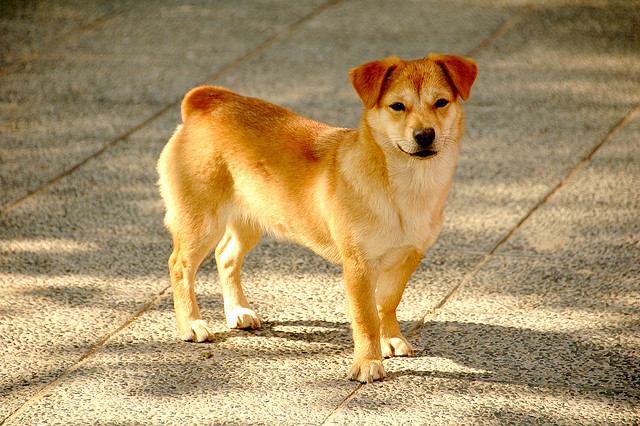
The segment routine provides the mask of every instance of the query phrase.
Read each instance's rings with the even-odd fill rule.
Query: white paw
[[[388,338],[384,337],[380,339],[381,344],[382,354],[384,358],[388,358],[396,356],[414,356],[414,351],[412,345],[402,336],[398,337],[394,337]]]
[[[356,380],[365,383],[370,383],[376,380],[382,380],[385,376],[385,371],[381,360],[363,360],[361,361],[354,361],[354,362],[348,374],[348,378],[351,380]]]
[[[251,329],[255,329],[260,328],[261,322],[255,311],[249,308],[236,307],[224,312],[225,314],[228,328]]]
[[[183,340],[187,341],[191,341],[200,342],[209,341],[213,340],[214,335],[213,331],[209,326],[204,320],[194,320],[190,325],[190,326],[183,331],[180,332],[180,336]]]

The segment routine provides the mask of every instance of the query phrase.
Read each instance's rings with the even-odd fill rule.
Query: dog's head
[[[433,157],[450,145],[458,143],[463,131],[463,114],[459,99],[468,100],[471,88],[477,75],[477,66],[474,60],[454,55],[430,54],[427,58],[411,61],[403,61],[395,57],[367,63],[351,70],[350,79],[366,110],[364,118],[374,137],[386,152],[421,159]]]

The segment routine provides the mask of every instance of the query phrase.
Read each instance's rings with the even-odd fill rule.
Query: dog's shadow
[[[389,380],[401,380],[405,377],[415,377],[462,380],[470,382],[503,383],[551,388],[574,389],[596,392],[601,395],[617,395],[637,400],[640,396],[640,358],[629,349],[618,346],[609,347],[586,341],[576,334],[540,331],[523,328],[473,323],[432,321],[425,324],[409,339],[415,348],[415,356],[411,358],[396,358],[388,368]],[[266,321],[261,329],[241,332],[253,335],[313,343],[322,343],[349,353],[352,349],[351,331],[348,323],[317,320],[296,320],[292,321]],[[401,322],[401,328],[408,331],[414,324],[409,322]],[[233,331],[216,337],[218,341],[239,332]],[[322,348],[313,351],[322,353]]]
[[[320,320],[306,320],[274,321],[263,318],[262,324],[259,329],[238,329],[214,333],[213,344],[224,342],[229,338],[241,336],[249,336],[283,339],[288,341],[309,343],[312,344],[322,344],[342,348],[346,351],[350,350],[352,343],[351,330],[348,322],[336,322]]]
[[[621,394],[636,399],[640,397],[640,358],[630,349],[615,345],[609,347],[586,341],[576,334],[543,331],[496,325],[456,322],[433,322],[427,323],[410,339],[416,350],[416,356],[421,359],[420,369],[413,368],[403,369],[400,364],[397,370],[390,373],[390,378],[400,378],[404,376],[446,378],[451,378],[494,383],[506,383],[533,386],[594,391],[600,394]]]

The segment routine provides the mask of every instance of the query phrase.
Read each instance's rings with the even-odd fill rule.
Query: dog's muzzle
[[[418,152],[408,153],[409,155],[417,157],[424,158],[430,157],[438,153],[433,150],[433,144],[435,140],[435,130],[430,127],[428,128],[418,128],[414,129],[413,134],[413,138],[417,145],[421,148]]]

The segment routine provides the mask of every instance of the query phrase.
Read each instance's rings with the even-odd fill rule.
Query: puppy
[[[304,245],[330,261],[342,264],[354,340],[354,358],[348,377],[365,383],[384,378],[383,357],[413,355],[413,348],[400,331],[395,312],[407,282],[421,260],[424,251],[434,243],[441,229],[443,208],[453,176],[463,130],[463,112],[460,99],[467,101],[478,70],[474,60],[453,55],[430,54],[427,58],[407,62],[394,57],[367,63],[350,71],[350,80],[365,109],[358,129],[337,128],[300,116],[286,109],[258,99],[246,97],[220,87],[196,87],[185,96],[181,106],[182,122],[163,150],[158,163],[159,185],[166,207],[165,223],[173,238],[174,247],[169,264],[178,329],[182,339],[200,342],[213,339],[213,332],[200,314],[193,287],[197,268],[214,247],[222,289],[227,325],[232,328],[258,328],[261,324],[258,316],[251,308],[241,288],[240,273],[244,255],[256,245],[264,232]]]

